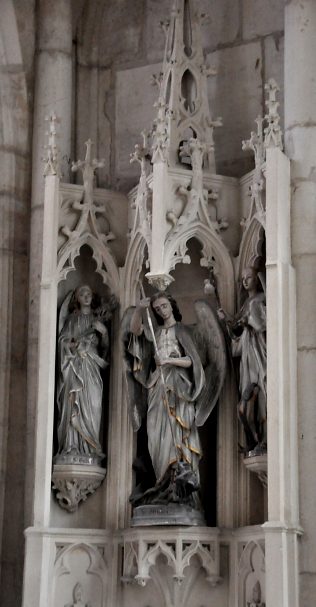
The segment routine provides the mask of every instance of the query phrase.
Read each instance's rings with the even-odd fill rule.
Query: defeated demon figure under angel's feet
[[[142,419],[146,417],[148,449],[155,475],[154,486],[147,488],[142,484],[134,489],[131,500],[134,505],[145,504],[180,503],[197,507],[199,485],[199,462],[202,455],[198,427],[203,425],[217,402],[224,380],[226,365],[225,340],[215,312],[205,301],[196,301],[195,306],[198,322],[194,327],[186,327],[181,321],[182,317],[175,301],[163,292],[158,292],[151,299],[143,298],[137,307],[128,309],[123,320],[123,333],[126,355],[129,396],[134,430],[139,430]],[[150,315],[150,309],[156,321],[154,328]]]

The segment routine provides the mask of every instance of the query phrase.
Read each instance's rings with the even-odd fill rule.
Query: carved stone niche
[[[220,575],[219,536],[219,530],[215,528],[198,527],[194,528],[181,529],[173,527],[166,529],[144,529],[128,529],[123,532],[123,571],[122,582],[127,583],[136,583],[144,588],[151,579],[155,582],[156,576],[155,572],[157,557],[164,556],[167,560],[168,566],[171,567],[173,583],[180,586],[185,580],[187,571],[193,557],[198,557],[201,567],[205,571],[206,579],[213,587],[222,581]]]
[[[93,256],[93,250],[84,245],[75,261],[75,270],[69,273],[66,280],[60,283],[59,294],[58,341],[56,363],[56,413],[55,451],[52,480],[59,506],[71,513],[76,511],[79,505],[98,489],[107,474],[104,464],[105,455],[103,451],[106,444],[107,413],[109,396],[109,388],[111,320],[113,312],[117,306],[117,300],[95,271],[96,262]]]

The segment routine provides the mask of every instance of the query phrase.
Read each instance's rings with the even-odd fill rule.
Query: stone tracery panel
[[[239,546],[240,555],[238,569],[238,578],[239,582],[238,597],[238,606],[243,607],[251,607],[258,604],[258,607],[265,607],[265,557],[264,546],[262,542],[250,541]]]
[[[72,605],[79,607],[86,605],[93,607],[104,607],[106,604],[106,600],[108,580],[108,569],[107,556],[104,555],[104,547],[93,546],[85,543],[76,543],[70,545],[60,546],[56,553],[56,559],[54,565],[52,588],[52,594],[50,607],[69,607]]]

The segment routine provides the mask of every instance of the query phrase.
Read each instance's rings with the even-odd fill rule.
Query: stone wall
[[[99,174],[99,185],[127,190],[137,181],[137,167],[129,164],[129,156],[139,138],[141,129],[150,128],[155,112],[153,105],[157,98],[157,89],[150,84],[151,75],[160,71],[162,62],[165,37],[158,23],[169,19],[171,0],[110,0],[96,0],[85,5],[80,19],[76,37],[76,85],[77,95],[75,141],[75,155],[81,157],[84,142],[90,135],[96,143],[97,156],[106,158],[106,168]],[[254,127],[254,120],[259,113],[264,114],[264,83],[273,76],[283,88],[283,54],[284,0],[261,2],[257,0],[224,0],[215,3],[210,0],[200,0],[201,11],[210,15],[204,27],[204,46],[211,66],[217,67],[218,75],[209,79],[209,95],[213,117],[222,116],[224,125],[215,132],[217,172],[225,175],[240,176],[252,167],[252,158],[241,151],[241,140],[247,138]],[[283,117],[283,101],[280,113]]]

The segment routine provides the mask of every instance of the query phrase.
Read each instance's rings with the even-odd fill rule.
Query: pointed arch
[[[126,262],[124,268],[124,278],[123,282],[124,296],[123,294],[124,300],[122,303],[122,312],[129,305],[135,304],[137,294],[139,277],[143,264],[146,259],[146,250],[148,250],[148,244],[142,233],[139,230],[135,235],[132,242],[130,244],[126,258]]]
[[[165,261],[164,266],[169,268],[172,271],[177,263],[183,262],[187,244],[190,239],[194,238],[199,241],[202,246],[202,255],[200,263],[206,267],[208,263],[211,264],[213,257],[221,305],[229,312],[233,312],[234,308],[234,271],[232,259],[226,247],[223,242],[214,230],[200,221],[196,221],[187,226],[183,227],[166,247],[165,252]]]
[[[57,553],[53,569],[52,589],[51,598],[51,607],[57,604],[67,604],[67,598],[72,594],[76,584],[78,581],[83,583],[83,578],[90,582],[83,585],[85,590],[88,587],[92,588],[97,586],[103,599],[105,600],[108,583],[108,563],[102,546],[100,552],[100,547],[87,542],[82,541],[77,543],[68,544],[62,547]],[[62,597],[62,603],[59,602]]]
[[[96,272],[99,273],[105,285],[107,285],[112,293],[118,296],[119,292],[119,274],[117,266],[110,250],[106,245],[100,242],[93,234],[84,232],[80,237],[73,240],[71,239],[61,248],[58,255],[57,272],[57,281],[59,282],[66,279],[68,273],[75,270],[75,259],[80,256],[80,250],[84,245],[88,245],[92,251],[92,256],[97,265]]]
[[[244,269],[249,266],[254,266],[256,261],[260,256],[262,252],[262,248],[265,238],[265,231],[264,227],[255,214],[246,227],[242,238],[238,260],[237,273],[237,278],[240,280]]]
[[[244,547],[238,563],[238,596],[241,605],[245,605],[249,602],[252,602],[252,593],[255,586],[259,582],[261,590],[265,595],[265,555],[263,542],[251,540]]]

